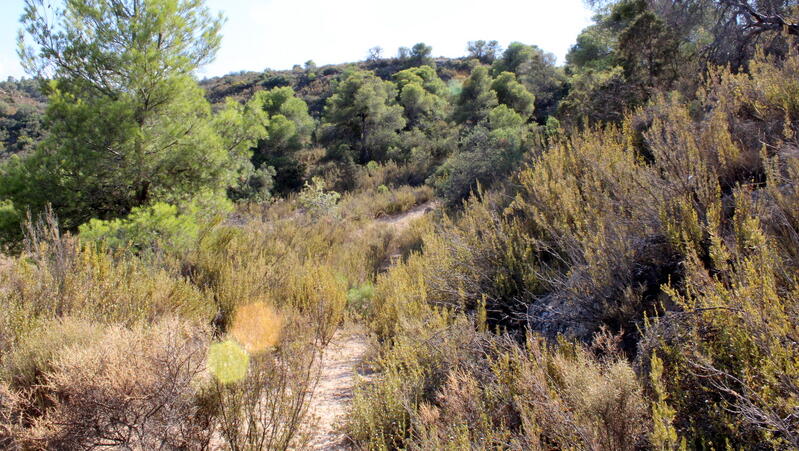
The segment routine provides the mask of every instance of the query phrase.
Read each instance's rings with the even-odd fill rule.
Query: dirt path
[[[358,369],[363,360],[368,349],[367,339],[363,334],[349,331],[339,331],[324,351],[322,358],[321,374],[311,402],[311,414],[317,418],[317,424],[310,445],[311,450],[349,450],[345,436],[338,430],[341,422],[346,414],[348,406],[352,398],[356,378],[359,374]]]
[[[336,451],[349,449],[346,438],[339,430],[353,396],[353,390],[358,376],[369,377],[358,370],[368,351],[368,338],[361,332],[339,330],[322,354],[320,378],[311,401],[311,414],[317,418],[317,424],[309,447],[313,450]],[[400,232],[409,226],[411,222],[437,207],[436,201],[430,201],[401,214],[375,220],[376,224],[391,227]]]
[[[437,202],[433,200],[417,206],[407,211],[397,215],[380,218],[376,220],[376,223],[385,225],[389,227],[393,227],[398,232],[403,230],[409,226],[411,222],[422,217],[427,213],[437,208]]]

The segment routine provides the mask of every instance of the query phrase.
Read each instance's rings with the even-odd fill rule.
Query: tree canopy
[[[497,94],[491,88],[492,79],[488,68],[484,66],[479,66],[474,69],[469,77],[465,81],[460,94],[456,101],[454,116],[455,120],[459,123],[476,123],[486,118],[489,111],[498,104]]]
[[[23,22],[25,33],[20,41],[20,54],[27,69],[36,77],[48,77],[49,105],[46,116],[48,136],[32,156],[14,161],[4,169],[0,194],[23,208],[40,209],[50,202],[66,228],[72,228],[93,217],[105,219],[125,215],[135,207],[154,201],[178,202],[202,191],[225,192],[246,159],[246,150],[260,132],[249,127],[246,138],[229,130],[218,130],[203,92],[193,77],[193,72],[201,65],[212,60],[219,46],[221,18],[212,16],[202,0],[155,0],[149,1],[71,0],[53,14],[45,0],[27,0]]]
[[[564,94],[565,78],[560,68],[555,66],[555,56],[542,50],[536,46],[513,42],[493,64],[492,69],[492,75],[498,76],[504,72],[510,72],[516,75],[517,79],[535,98],[535,112],[537,120],[542,121],[548,116],[554,114],[558,103]]]
[[[349,157],[361,164],[374,160],[379,161],[386,159],[392,149],[397,143],[398,131],[405,127],[406,121],[403,115],[403,107],[396,102],[397,92],[394,83],[382,80],[373,73],[366,71],[353,71],[339,84],[334,93],[328,100],[325,109],[321,134],[322,140],[339,157]]]

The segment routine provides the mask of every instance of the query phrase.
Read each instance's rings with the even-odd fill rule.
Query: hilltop
[[[290,87],[308,104],[310,113],[316,118],[320,118],[324,107],[325,100],[332,95],[335,82],[348,71],[359,70],[373,71],[381,79],[392,80],[393,75],[402,70],[413,67],[413,63],[394,58],[315,67],[315,65],[295,66],[294,70],[254,72],[240,72],[201,80],[200,84],[206,91],[207,98],[214,104],[220,104],[229,97],[241,102],[248,100],[258,91],[271,89],[277,87]],[[446,82],[453,80],[461,82],[468,77],[472,67],[467,57],[461,58],[437,58],[432,61],[439,77]]]

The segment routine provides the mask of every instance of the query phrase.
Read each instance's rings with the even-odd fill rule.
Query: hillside
[[[29,151],[34,144],[41,138],[41,118],[46,107],[46,99],[40,94],[36,83],[29,81],[10,81],[0,82],[0,157],[7,154],[22,153]]]
[[[307,68],[290,71],[241,72],[202,80],[200,84],[206,91],[207,98],[213,105],[222,105],[228,97],[243,103],[248,100],[257,92],[278,87],[291,87],[296,91],[298,96],[306,102],[313,117],[320,118],[327,98],[332,95],[334,83],[348,70],[356,69],[373,71],[383,79],[389,80],[393,74],[409,66],[409,62],[403,62],[396,59],[383,59],[375,61]],[[41,119],[48,100],[40,94],[37,84],[32,80],[0,82],[0,153],[8,154],[24,152],[30,150],[30,146],[41,137]],[[439,76],[446,81],[452,80],[461,81],[467,77],[470,69],[466,58],[454,59],[437,58],[435,62]]]
[[[30,81],[0,83],[4,153],[0,175],[0,450],[148,449],[185,450],[561,450],[624,451],[799,450],[799,25],[797,1],[679,0],[613,0],[594,2],[594,21],[577,36],[562,68],[547,51],[533,44],[470,41],[466,59],[436,59],[426,43],[400,49],[398,56],[355,63],[317,67],[311,61],[290,71],[245,72],[199,81],[191,76],[220,49],[223,18],[212,15],[203,0],[63,0],[53,29],[44,25],[54,12],[29,1],[23,38],[42,49],[26,62],[47,68],[58,88],[44,101]]]
[[[242,102],[248,100],[258,91],[287,86],[293,88],[297,95],[306,102],[313,117],[320,118],[327,98],[332,95],[335,82],[348,70],[366,70],[375,72],[381,79],[390,80],[394,74],[413,65],[412,63],[394,58],[335,65],[296,67],[296,70],[287,71],[243,72],[205,79],[199,83],[206,90],[209,101],[214,104],[219,104],[229,97]],[[445,81],[466,79],[471,69],[466,58],[450,59],[437,57],[434,61],[438,76]]]

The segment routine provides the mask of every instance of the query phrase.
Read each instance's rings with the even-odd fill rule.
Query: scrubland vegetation
[[[221,20],[210,15],[202,0],[68,1],[54,24],[39,0],[28,0],[21,59],[36,80],[1,84],[3,159],[0,174],[0,449],[304,449],[314,433],[312,403],[325,349],[348,323],[366,329],[373,347],[365,363],[373,373],[358,383],[340,428],[353,449],[799,450],[799,9],[795,2],[628,0],[594,2],[596,22],[579,35],[563,68],[536,46],[473,40],[464,59],[439,59],[421,42],[389,59],[374,47],[363,63],[235,75],[198,84],[192,73],[219,49]],[[399,228],[397,216],[433,209]]]

